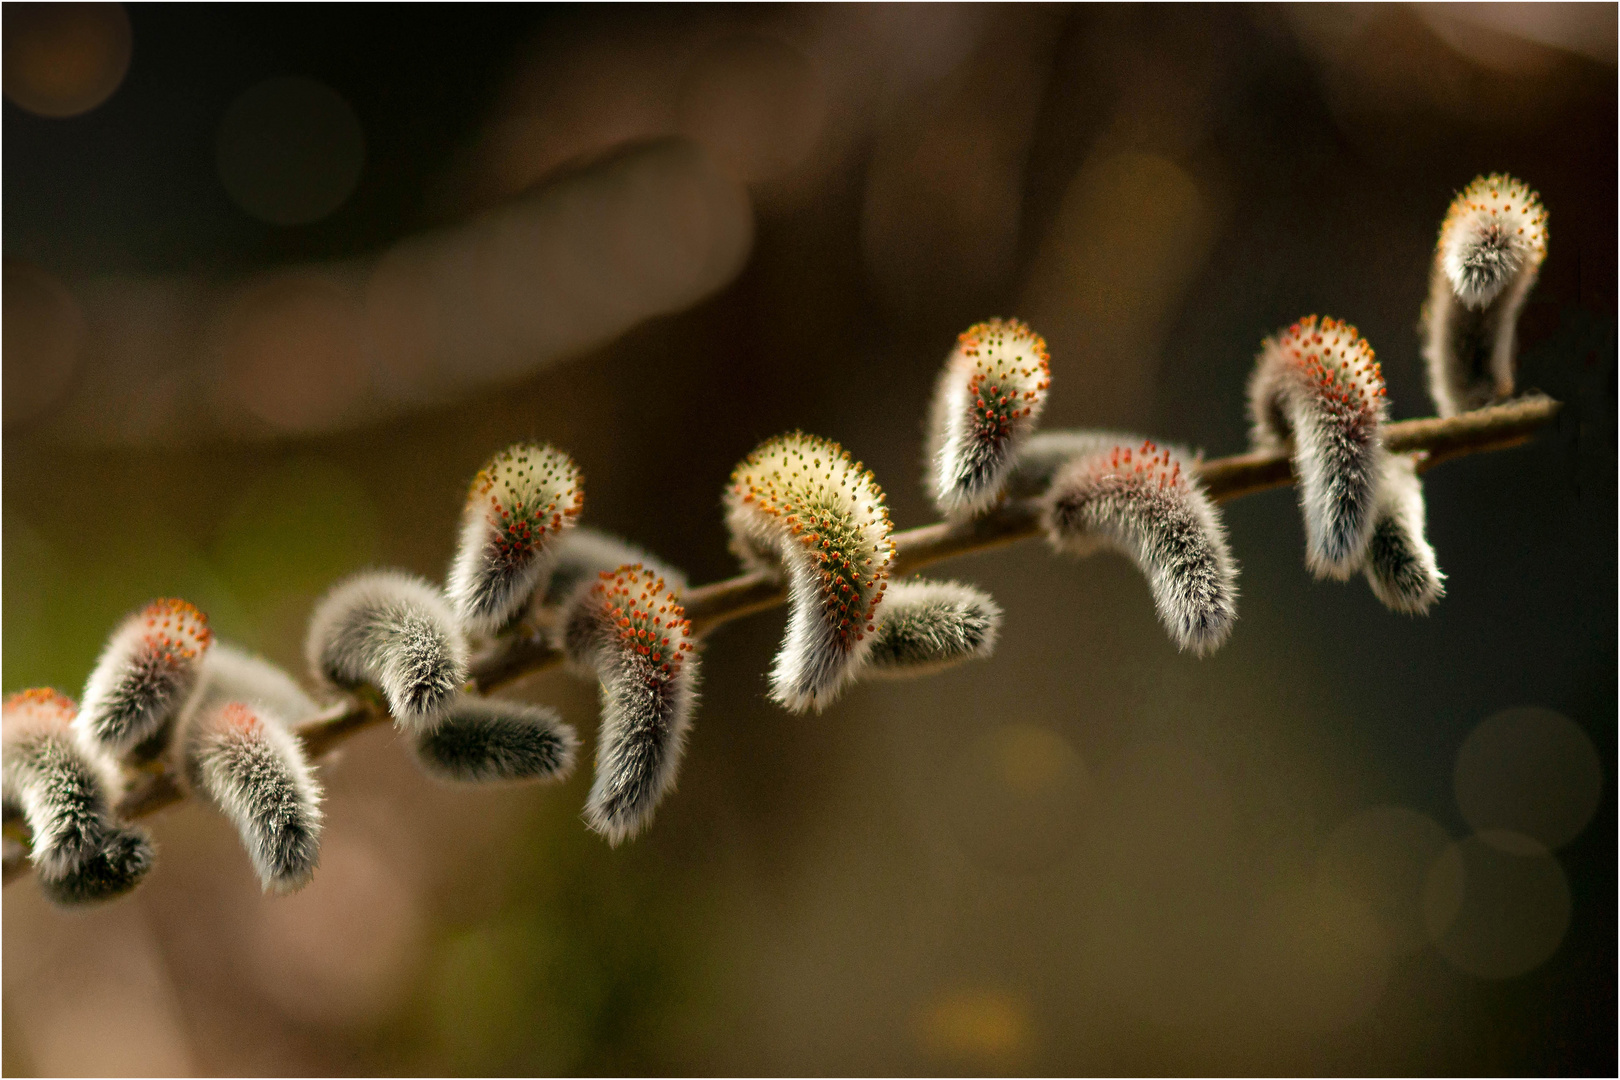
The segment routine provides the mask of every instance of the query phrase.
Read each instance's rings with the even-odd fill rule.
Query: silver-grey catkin
[[[461,783],[561,780],[572,770],[578,742],[576,734],[553,709],[504,700],[461,695],[448,704],[441,723],[431,731],[416,735],[413,741],[418,760],[429,773],[441,779]]]
[[[1507,175],[1494,174],[1477,178],[1454,199],[1442,224],[1431,270],[1429,294],[1423,312],[1423,352],[1427,362],[1430,393],[1441,416],[1455,415],[1512,395],[1515,383],[1517,321],[1547,253],[1547,214],[1534,190]]]
[[[197,673],[213,639],[205,616],[192,605],[179,599],[159,599],[124,620],[114,632],[87,681],[74,725],[81,738],[114,757],[123,757],[148,740],[161,739],[196,684]]]
[[[640,833],[650,822],[656,807],[674,786],[697,698],[698,664],[689,624],[677,599],[657,574],[632,564],[579,586],[562,629],[560,644],[572,663],[595,673],[600,683],[601,719],[596,748],[596,772],[584,813],[587,825],[615,845]]]
[[[909,677],[937,672],[969,660],[987,658],[993,652],[1002,620],[1002,610],[987,593],[959,582],[904,579],[891,583],[878,614],[875,636],[864,673],[880,677]]]
[[[31,842],[30,856],[45,896],[58,905],[71,906],[111,899],[132,890],[152,867],[154,853],[146,832],[115,820],[110,803],[119,788],[110,760],[76,737],[70,725],[76,710],[71,699],[43,687],[14,694],[5,701],[0,726],[0,795],[6,815],[19,815],[29,826]]]
[[[1307,565],[1315,576],[1343,580],[1360,568],[1371,531],[1383,458],[1382,425],[1388,414],[1383,377],[1372,350],[1355,328],[1335,319],[1307,316],[1263,343],[1248,387],[1252,445],[1259,449],[1280,450],[1291,447],[1298,497],[1305,524]]]
[[[1444,576],[1438,568],[1435,553],[1425,534],[1425,501],[1413,456],[1393,453],[1387,459],[1364,569],[1367,580],[1377,598],[1392,610],[1408,614],[1425,614],[1444,594]]]
[[[1049,356],[1044,340],[1019,320],[992,319],[975,325],[961,334],[940,375],[931,404],[926,445],[925,480],[936,506],[945,517],[958,518],[984,512],[997,502],[1022,440],[1035,429],[1050,386]]]
[[[1058,472],[1043,500],[1043,521],[1049,539],[1058,550],[1082,556],[1103,549],[1117,550],[1131,559],[1146,577],[1162,624],[1181,648],[1204,656],[1226,640],[1236,619],[1236,569],[1216,507],[1186,467],[1179,453],[1145,440],[1136,446],[1118,444],[1075,459]]]
[[[309,883],[318,862],[323,821],[321,788],[292,726],[316,712],[316,705],[285,672],[265,660],[219,642],[206,659],[197,690],[178,726],[183,769],[190,783],[233,823],[264,888],[283,894]]]
[[[337,584],[316,606],[308,631],[306,654],[312,673],[323,684],[345,690],[365,683],[377,687],[383,694],[397,723],[415,732],[432,728],[444,707],[468,678],[468,647],[456,617],[439,591],[418,577],[397,571],[366,571]]]

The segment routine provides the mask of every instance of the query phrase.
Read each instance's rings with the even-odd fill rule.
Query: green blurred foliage
[[[230,586],[200,554],[193,542],[170,522],[133,500],[104,516],[119,526],[89,535],[50,536],[13,513],[7,517],[3,572],[6,615],[4,641],[4,687],[8,691],[36,685],[51,685],[76,695],[110,631],[123,617],[158,596],[179,596],[205,610],[217,631],[243,637],[251,622]]]
[[[684,1018],[710,1015],[716,985],[706,911],[717,906],[708,890],[639,849],[612,851],[569,819],[537,813],[527,829],[531,842],[506,850],[514,860],[502,903],[486,920],[444,927],[414,1001],[383,1041],[399,1056],[389,1065],[405,1072],[442,1072],[482,1075],[638,1075],[678,1068]]]
[[[217,634],[250,647],[273,651],[275,658],[289,664],[295,658],[303,622],[316,596],[333,580],[376,559],[379,529],[376,510],[364,487],[351,474],[328,462],[307,458],[284,463],[249,485],[226,510],[211,545],[198,542],[198,522],[178,523],[146,501],[146,492],[125,487],[115,497],[116,505],[102,507],[100,517],[119,527],[68,533],[65,519],[54,518],[55,535],[15,513],[8,515],[3,561],[5,619],[4,686],[7,691],[47,684],[76,695],[109,633],[123,617],[156,597],[177,595],[204,610]]]
[[[333,580],[376,559],[379,530],[377,512],[364,486],[347,471],[321,459],[298,459],[282,465],[243,492],[228,512],[210,551],[214,563],[248,609],[266,608],[287,594],[320,592]]]

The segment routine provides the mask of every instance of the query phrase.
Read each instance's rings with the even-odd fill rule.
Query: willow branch
[[[1390,451],[1421,454],[1420,470],[1460,456],[1504,449],[1524,443],[1555,417],[1561,403],[1542,395],[1533,395],[1448,418],[1428,418],[1387,424],[1383,442]],[[933,563],[1034,537],[1040,533],[1038,513],[1033,500],[1008,502],[980,518],[957,522],[938,522],[893,535],[898,552],[895,575],[908,574]],[[786,592],[780,580],[771,574],[753,572],[687,590],[683,600],[696,635],[704,635],[721,625],[786,603]],[[528,675],[559,665],[563,659],[534,627],[526,627],[497,639],[472,659],[471,689],[485,695]],[[1212,497],[1223,502],[1295,482],[1289,457],[1283,452],[1258,452],[1199,461],[1195,471]],[[378,698],[362,695],[333,705],[296,728],[311,759],[320,758],[360,731],[392,721]],[[118,813],[126,819],[142,818],[185,799],[185,791],[170,771],[143,772],[118,805]],[[4,858],[4,880],[8,882],[27,868],[21,846],[8,843]],[[19,823],[7,822],[7,830],[14,840]]]

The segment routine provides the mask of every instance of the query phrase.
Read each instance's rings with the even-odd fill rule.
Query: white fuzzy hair
[[[1182,452],[1143,441],[1134,445],[1119,442],[1073,459],[1059,471],[1043,501],[1043,523],[1052,546],[1070,554],[1087,555],[1099,550],[1117,550],[1131,559],[1147,579],[1161,623],[1181,648],[1203,656],[1223,644],[1236,620],[1236,570],[1218,510],[1188,469]]]
[[[649,824],[658,804],[674,787],[697,699],[698,663],[689,625],[677,600],[657,574],[638,566],[625,566],[578,587],[562,630],[562,646],[573,664],[594,672],[600,683],[601,720],[596,749],[596,774],[584,811],[586,824],[614,845],[636,835]]]
[[[457,783],[481,783],[561,780],[571,773],[579,740],[572,727],[562,722],[556,710],[512,701],[460,695],[446,708],[443,720],[435,730],[415,736],[414,747],[419,763],[436,778]]]
[[[1290,446],[1307,541],[1306,563],[1315,576],[1344,580],[1360,567],[1371,531],[1383,461],[1382,426],[1387,414],[1382,375],[1370,347],[1351,326],[1333,319],[1308,316],[1264,342],[1248,386],[1252,444],[1258,448],[1280,450]]]
[[[952,581],[905,579],[891,583],[879,612],[874,641],[863,676],[902,678],[934,673],[969,660],[988,658],[993,652],[1002,622],[1002,610],[988,594],[971,586]]]
[[[71,700],[53,691],[41,689],[17,693],[6,700],[0,722],[0,797],[8,814],[17,814],[27,822],[31,836],[30,855],[47,898],[64,907],[108,899],[134,888],[150,868],[154,854],[146,832],[116,822],[111,807],[120,787],[110,760],[76,737],[70,726],[75,711]]]
[[[1444,594],[1444,576],[1438,568],[1435,554],[1425,535],[1425,502],[1413,455],[1391,453],[1386,460],[1372,536],[1369,542],[1364,570],[1368,582],[1377,598],[1390,609],[1408,614],[1425,614]]]
[[[790,611],[788,627],[771,672],[771,698],[791,711],[823,710],[858,672],[872,643],[876,617],[895,555],[890,521],[882,490],[867,470],[834,442],[798,432],[768,440],[737,466],[725,494],[726,519],[734,549],[746,564],[787,571]]]
[[[344,689],[368,683],[381,690],[397,723],[413,731],[427,730],[437,723],[441,710],[467,679],[468,647],[453,611],[438,590],[420,578],[398,571],[365,571],[340,582],[315,606],[306,641],[306,655],[313,676],[324,685]]]
[[[1046,400],[1049,383],[1049,360],[1044,340],[1018,320],[993,319],[976,325],[961,334],[940,375],[930,408],[925,471],[928,490],[940,512],[950,518],[968,517],[991,508],[999,498],[1022,439],[1034,430]]]
[[[554,447],[520,443],[498,454],[475,477],[465,505],[457,550],[447,577],[446,596],[464,626],[469,632],[493,634],[522,611],[551,564],[556,537],[575,523],[583,505],[580,471],[570,457]]]
[[[206,658],[197,690],[180,721],[177,738],[184,776],[234,824],[264,888],[283,894],[300,888],[312,878],[317,863],[323,822],[321,789],[292,726],[313,714],[318,707],[290,676],[270,662],[220,642]]]
[[[164,729],[176,716],[195,686],[198,669],[212,639],[205,616],[190,604],[179,600],[158,600],[126,618],[112,634],[86,683],[74,727],[83,742],[117,758],[124,755]]]
[[[1454,199],[1443,222],[1436,247],[1428,297],[1423,314],[1423,352],[1427,362],[1430,393],[1441,416],[1455,415],[1512,395],[1515,382],[1516,326],[1526,298],[1536,280],[1547,249],[1547,215],[1535,192],[1509,176],[1494,174],[1476,179]]]

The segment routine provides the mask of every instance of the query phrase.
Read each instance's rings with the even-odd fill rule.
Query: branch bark
[[[1450,418],[1428,418],[1387,424],[1383,439],[1389,451],[1420,454],[1420,472],[1457,457],[1521,445],[1556,416],[1561,403],[1543,395],[1531,395]],[[898,551],[895,575],[909,574],[935,562],[1035,537],[1041,530],[1034,500],[1007,503],[983,517],[961,522],[938,522],[893,535]],[[723,624],[783,604],[787,597],[782,583],[771,574],[753,572],[689,589],[682,600],[698,637]],[[498,638],[472,659],[472,690],[487,695],[523,677],[559,665],[563,658],[532,628]],[[1195,471],[1212,497],[1223,502],[1295,482],[1290,461],[1285,453],[1259,452],[1199,461]],[[322,757],[358,732],[392,720],[385,708],[371,695],[338,702],[296,728],[312,761]],[[118,812],[124,819],[142,818],[186,799],[186,792],[171,771],[141,772],[119,804]],[[26,870],[25,849],[18,822],[8,821],[3,874],[6,884]]]

